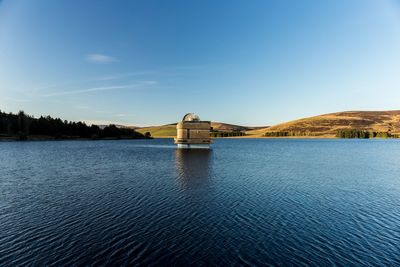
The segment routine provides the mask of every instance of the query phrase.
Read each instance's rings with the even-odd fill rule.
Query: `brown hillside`
[[[393,111],[350,111],[327,114],[301,119],[279,124],[262,130],[250,131],[247,134],[262,135],[268,132],[287,132],[292,131],[303,132],[307,132],[317,136],[334,136],[338,130],[349,129],[355,129],[380,132],[385,132],[390,131],[393,133],[400,133],[400,110]]]

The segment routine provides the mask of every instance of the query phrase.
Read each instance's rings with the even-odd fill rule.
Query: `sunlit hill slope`
[[[335,137],[338,130],[353,129],[375,132],[390,132],[396,134],[400,134],[400,110],[394,110],[392,111],[349,111],[333,113],[304,118],[279,124],[269,127],[249,127],[217,122],[212,122],[212,127],[214,131],[229,132],[241,131],[246,133],[246,137],[263,137],[266,133],[283,132],[292,132],[312,137]],[[143,133],[150,132],[153,137],[174,137],[176,134],[176,124],[169,124],[167,125],[146,127],[140,128],[136,128],[137,131]]]
[[[176,124],[166,124],[168,125],[146,127],[136,128],[135,130],[141,133],[143,133],[150,132],[153,137],[172,137],[176,136]],[[261,129],[265,129],[265,127],[249,127],[218,122],[213,122],[212,121],[211,126],[215,131],[228,132],[234,132],[241,131],[245,132],[250,130],[254,130],[259,128]]]
[[[249,135],[258,136],[262,136],[269,132],[293,132],[308,133],[313,136],[332,137],[336,135],[337,131],[348,129],[355,129],[376,132],[383,132],[400,133],[400,110],[394,110],[392,111],[350,111],[327,114],[306,118],[300,119],[279,124],[264,129],[260,129],[246,132]]]

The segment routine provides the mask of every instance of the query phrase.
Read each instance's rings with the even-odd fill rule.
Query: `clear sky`
[[[0,0],[0,109],[9,112],[25,111],[36,116],[48,114],[65,119],[102,123],[114,122],[129,125],[154,125],[175,122],[188,112],[198,113],[202,119],[247,125],[269,125],[307,116],[346,110],[377,110],[400,109],[400,1],[379,0],[275,0],[198,0],[82,1]]]

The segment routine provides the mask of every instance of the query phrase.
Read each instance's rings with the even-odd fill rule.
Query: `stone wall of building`
[[[184,122],[179,122],[177,125],[177,135],[176,142],[179,143],[179,142],[184,143],[209,143],[210,141],[210,133],[211,123],[207,121],[195,121],[191,122],[183,121]]]

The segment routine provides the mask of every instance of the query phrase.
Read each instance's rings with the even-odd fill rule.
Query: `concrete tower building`
[[[209,149],[211,142],[210,134],[211,122],[209,121],[201,121],[198,115],[192,113],[188,113],[183,117],[182,121],[177,124],[177,138],[175,138],[175,144],[177,144],[178,148],[202,148]]]

